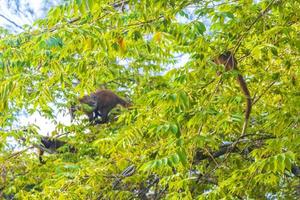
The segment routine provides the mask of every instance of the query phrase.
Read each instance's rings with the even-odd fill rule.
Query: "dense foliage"
[[[11,199],[219,199],[297,199],[300,194],[299,170],[300,160],[300,79],[300,2],[293,0],[204,0],[200,1],[192,0],[134,0],[108,1],[77,0],[52,9],[45,19],[37,20],[34,26],[17,35],[11,34],[1,29],[0,52],[0,198]],[[111,114],[109,123],[92,126],[82,117],[68,127],[56,120],[56,112],[66,110],[77,97],[93,92],[98,88],[107,88],[133,103],[130,109],[115,109]],[[34,123],[27,127],[16,127],[20,115],[25,112],[31,114],[37,112],[56,123],[57,127],[51,135],[62,135],[61,139],[76,147],[76,153],[45,154],[45,164],[40,164],[34,148],[39,144],[39,137],[48,127],[36,127]],[[239,72],[244,76],[253,99],[253,106],[246,134],[241,137],[241,131],[244,120],[245,99],[235,79]],[[213,58],[227,50],[234,52],[238,62],[239,71],[226,71],[212,62]]]

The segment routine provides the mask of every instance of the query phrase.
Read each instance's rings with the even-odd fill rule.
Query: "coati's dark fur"
[[[100,123],[106,123],[108,120],[108,115],[111,110],[118,104],[119,104],[124,107],[129,107],[131,104],[127,102],[121,98],[113,92],[109,90],[98,90],[94,93],[89,94],[91,95],[86,95],[81,98],[78,99],[81,104],[86,104],[92,107],[94,109],[90,112],[89,112],[84,111],[85,113],[88,117],[90,122],[93,122],[96,118],[100,116],[102,119]],[[72,117],[72,112],[75,113],[73,112],[79,109],[73,106],[73,110],[71,107],[71,115]]]
[[[252,101],[250,93],[248,89],[247,84],[241,74],[238,74],[237,79],[237,81],[247,101],[247,103],[245,111],[245,120],[242,131],[242,135],[244,135],[246,130],[246,129],[249,119],[252,107]],[[219,65],[224,65],[225,67],[225,71],[234,70],[238,70],[237,65],[237,61],[233,54],[229,51],[228,51],[215,58],[214,62]]]
[[[58,139],[47,137],[42,137],[41,140],[42,147],[50,151],[49,152],[53,153],[57,152],[57,150],[61,147],[65,145],[68,145],[68,151],[72,153],[75,153],[76,151],[76,149],[72,146],[68,144],[68,143]],[[43,153],[44,155],[44,150],[42,148],[38,148],[39,152],[38,151],[39,157],[39,159],[40,163],[44,164],[46,162],[42,159]]]

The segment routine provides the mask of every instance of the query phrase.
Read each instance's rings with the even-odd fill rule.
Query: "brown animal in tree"
[[[245,120],[243,125],[242,134],[243,136],[245,133],[246,129],[249,119],[251,111],[252,106],[252,102],[249,90],[248,89],[247,85],[242,75],[240,74],[238,74],[237,79],[238,84],[239,84],[242,91],[247,101],[246,105],[245,114]],[[227,51],[219,56],[220,57],[215,58],[214,62],[219,65],[224,65],[225,67],[225,71],[234,70],[238,70],[237,65],[237,61],[234,56],[231,52]]]
[[[68,143],[58,139],[46,137],[42,137],[41,140],[41,146],[37,146],[38,148],[39,160],[41,164],[44,164],[45,162],[42,158],[44,151],[47,151],[49,153],[53,153],[57,152],[58,149],[63,146],[66,145],[68,145],[68,147],[68,151],[75,154],[76,150],[72,145],[71,147]]]
[[[88,110],[87,109],[83,110],[88,117],[90,122],[92,122],[99,116],[101,116],[101,122],[94,122],[99,123],[106,123],[108,120],[108,115],[111,110],[117,105],[119,104],[122,106],[127,108],[127,107],[131,106],[131,104],[127,102],[111,91],[109,90],[98,90],[94,93],[89,94],[91,95],[86,95],[81,98],[79,98],[79,103],[80,101],[81,105],[86,104],[88,105],[92,108]],[[71,109],[71,116],[73,116],[74,111],[78,110],[78,107],[73,106]]]
[[[77,110],[81,110],[82,111],[87,115],[90,122],[91,122],[99,116],[101,116],[100,114],[97,110],[97,102],[95,97],[93,96],[86,95],[81,98],[78,99],[81,105],[76,105],[72,104],[69,110],[70,111],[71,119],[71,123],[75,117],[75,113]]]

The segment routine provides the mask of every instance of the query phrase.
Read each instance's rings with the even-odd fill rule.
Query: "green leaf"
[[[92,106],[91,106],[88,104],[82,103],[84,104],[81,104],[83,111],[88,113],[93,112],[95,108]]]
[[[170,159],[173,165],[175,165],[179,163],[180,162],[180,158],[178,154],[175,154],[171,156]]]
[[[189,100],[187,94],[184,92],[180,92],[179,94],[181,103],[182,103],[185,108],[188,108],[189,106]]]
[[[262,59],[262,54],[261,50],[263,46],[259,45],[257,46],[252,50],[252,54],[254,59],[258,60]]]
[[[187,156],[184,150],[178,150],[177,153],[181,163],[185,166],[188,164],[187,160]]]
[[[279,170],[282,174],[284,172],[285,168],[285,155],[283,154],[279,154],[277,157],[277,164],[278,162],[277,166],[278,172]]]
[[[201,22],[197,21],[198,22],[194,22],[196,23],[194,24],[196,29],[199,34],[203,35],[203,34],[206,30],[206,29],[205,25]]]
[[[179,15],[185,17],[185,18],[189,18],[188,14],[182,10],[180,10],[179,13]]]
[[[93,0],[86,0],[87,7],[91,12],[93,9],[94,4]]]
[[[62,47],[63,45],[62,39],[58,37],[50,37],[49,39],[45,40],[46,47],[50,48],[55,47]]]
[[[177,125],[175,124],[170,124],[170,129],[172,133],[176,135],[177,138],[181,137],[180,136],[179,129]]]

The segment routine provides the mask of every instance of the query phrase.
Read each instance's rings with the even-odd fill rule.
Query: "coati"
[[[90,122],[96,121],[94,122],[96,123],[106,123],[108,120],[108,115],[111,110],[118,104],[119,104],[124,107],[128,107],[132,105],[121,98],[111,91],[109,90],[98,90],[94,93],[89,94],[91,95],[86,95],[81,98],[78,99],[81,105],[87,105],[90,107],[87,109],[82,109],[88,117]],[[71,117],[74,117],[74,113],[80,106],[75,106],[71,107]],[[95,120],[95,119],[100,116],[102,120],[100,122]]]
[[[69,110],[70,111],[71,119],[71,123],[75,117],[74,113],[78,110],[80,110],[84,112],[88,117],[89,121],[91,122],[99,116],[101,116],[101,115],[97,110],[97,103],[96,98],[92,97],[92,98],[88,95],[83,96],[83,97],[78,99],[81,105],[76,105],[72,104]]]
[[[249,119],[251,111],[252,106],[252,102],[249,90],[248,89],[247,85],[242,75],[240,74],[238,74],[237,79],[238,84],[239,84],[242,91],[246,99],[247,103],[246,102],[245,116],[245,120],[243,126],[242,133],[242,137],[245,133],[246,129]],[[225,67],[225,71],[234,70],[238,70],[237,65],[237,61],[234,56],[230,51],[228,51],[215,58],[214,61],[215,63],[219,65],[224,65]]]
[[[57,150],[61,147],[65,145],[68,145],[68,151],[72,153],[75,153],[76,151],[76,149],[72,146],[68,144],[68,143],[58,139],[47,137],[45,137],[45,136],[41,138],[41,146],[42,148],[38,147],[39,160],[41,164],[44,164],[45,162],[42,158],[43,155],[45,150],[47,150],[48,153],[53,153],[57,152]],[[43,147],[45,149],[42,149]]]

